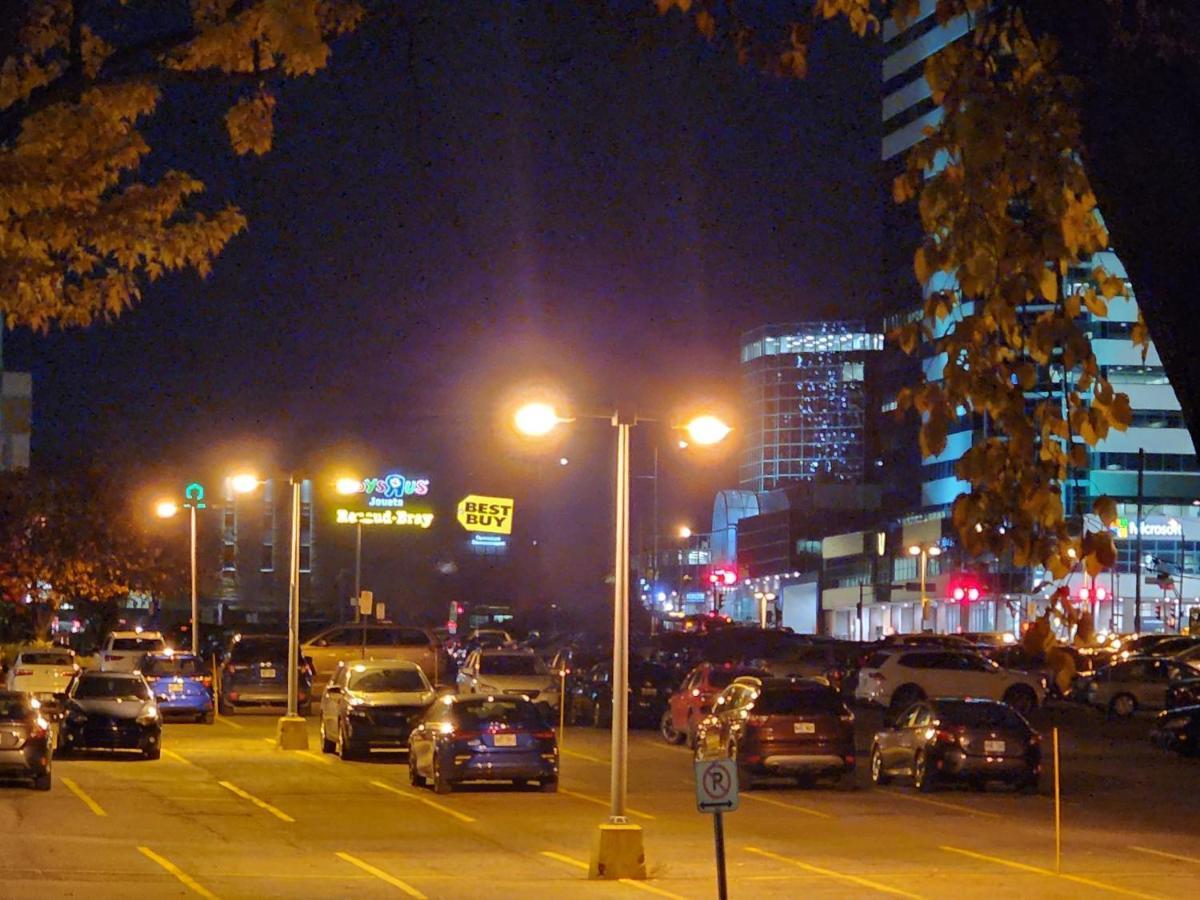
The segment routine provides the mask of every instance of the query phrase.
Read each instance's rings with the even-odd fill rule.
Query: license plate
[[[498,747],[515,747],[517,744],[517,736],[514,734],[496,734],[494,737],[494,745]]]
[[[985,753],[995,753],[997,754],[1004,753],[1006,745],[1004,741],[998,740],[985,740],[984,745]]]
[[[184,685],[181,683],[171,683],[167,686],[170,693],[182,693],[184,689]]]
[[[655,688],[651,687],[642,687],[641,690],[641,695],[645,697],[651,697],[655,696],[657,692]]]
[[[793,724],[794,733],[799,734],[815,734],[815,723],[807,722],[798,722]]]
[[[260,668],[260,677],[265,678],[274,678],[276,674],[275,670],[272,668]]]

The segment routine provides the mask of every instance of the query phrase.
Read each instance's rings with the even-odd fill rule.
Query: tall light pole
[[[354,586],[354,619],[356,623],[360,620],[361,612],[361,594],[362,548],[363,528],[361,520],[356,523]],[[339,478],[335,484],[336,492],[344,496],[352,495],[359,492],[361,488],[361,482],[355,478]]]
[[[940,556],[941,552],[940,546],[935,544],[927,545],[912,545],[907,549],[910,554],[919,558],[921,613],[921,631],[928,630],[928,615],[927,576],[928,558]]]
[[[199,628],[200,623],[198,593],[197,554],[197,510],[207,507],[204,501],[205,492],[201,484],[193,482],[185,487],[184,493],[185,499],[183,506],[189,510],[190,527],[189,548],[190,572],[190,599],[191,615],[190,622],[192,655],[199,657],[200,651]],[[155,504],[155,514],[161,518],[172,518],[178,513],[179,505],[171,500],[162,500]]]
[[[614,533],[614,556],[611,765],[610,770],[610,814],[608,822],[601,825],[589,869],[589,877],[610,879],[633,878],[645,879],[646,873],[640,826],[629,823],[626,814],[628,755],[629,534],[630,430],[639,421],[636,416],[618,411],[606,417],[617,430]],[[530,403],[517,410],[513,421],[517,432],[532,437],[545,437],[560,424],[574,420],[560,417],[552,405],[545,403]],[[692,442],[703,445],[714,444],[724,439],[732,429],[715,416],[704,415],[691,420],[685,427]]]

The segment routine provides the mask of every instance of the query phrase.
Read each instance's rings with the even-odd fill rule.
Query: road
[[[607,817],[608,733],[571,727],[565,736],[560,794],[498,786],[466,787],[444,797],[409,787],[403,755],[376,756],[369,762],[346,763],[320,753],[312,721],[312,753],[285,753],[273,749],[274,717],[243,715],[211,725],[167,725],[162,760],[153,762],[104,756],[56,761],[54,790],[45,795],[10,785],[0,789],[0,896],[8,898],[80,897],[488,897],[705,898],[716,896],[711,819],[696,812],[690,755],[646,731],[631,734],[630,797],[632,821],[643,826],[650,879],[645,882],[588,882],[585,870],[595,826]],[[859,713],[860,763],[856,784],[840,788],[764,787],[742,794],[741,809],[725,817],[732,898],[947,897],[965,898],[1200,897],[1200,764],[1159,752],[1145,741],[1146,721],[1110,723],[1082,708],[1041,711],[1038,727],[1061,726],[1063,754],[1063,860],[1061,877],[1054,872],[1053,807],[1047,776],[1041,796],[951,789],[918,796],[909,787],[874,788],[866,776],[866,750],[878,714]]]

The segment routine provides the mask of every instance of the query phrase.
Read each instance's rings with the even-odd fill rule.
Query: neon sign
[[[429,529],[435,516],[433,512],[416,512],[400,509],[355,510],[340,508],[336,510],[336,523],[369,526],[393,526]]]
[[[1158,521],[1143,520],[1140,524],[1140,532],[1143,537],[1182,539],[1183,535],[1183,528],[1179,519],[1171,518],[1164,522]],[[1116,520],[1113,530],[1117,539],[1126,539],[1138,536],[1139,532],[1139,523],[1123,517]]]
[[[399,473],[391,473],[377,478],[366,478],[351,483],[354,489],[345,491],[349,494],[361,494],[366,496],[366,506],[377,508],[384,507],[399,508],[405,506],[405,498],[416,496],[424,496],[429,493],[430,479],[411,479]]]

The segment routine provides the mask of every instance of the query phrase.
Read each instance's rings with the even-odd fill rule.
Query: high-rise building
[[[868,439],[865,428],[868,398],[867,377],[868,359],[883,349],[883,334],[868,329],[862,322],[842,321],[766,325],[744,334],[741,341],[742,390],[745,425],[739,484],[744,491],[764,492],[798,481],[864,481],[868,463]]]

